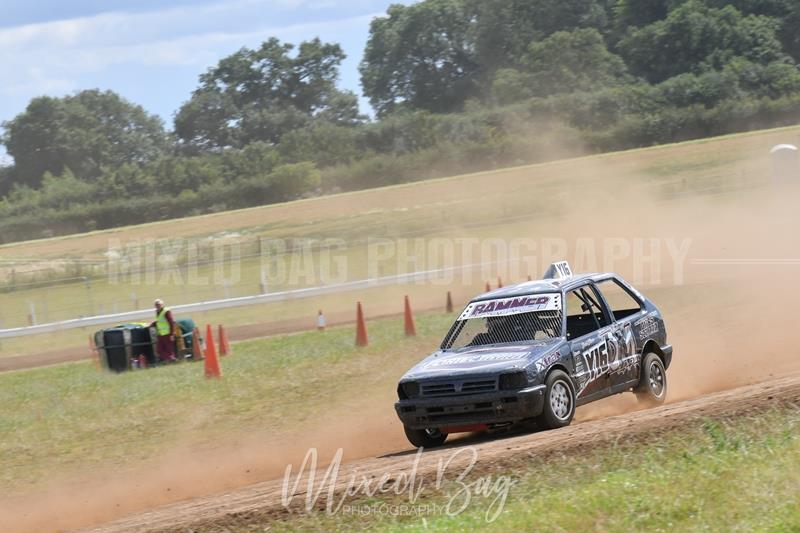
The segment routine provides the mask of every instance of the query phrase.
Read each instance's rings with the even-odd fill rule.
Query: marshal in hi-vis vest
[[[159,336],[168,336],[172,334],[169,322],[166,317],[166,314],[171,310],[164,306],[157,316],[156,325],[157,332]]]

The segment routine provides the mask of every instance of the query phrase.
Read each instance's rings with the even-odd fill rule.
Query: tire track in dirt
[[[669,430],[682,427],[708,417],[730,416],[767,410],[780,405],[800,406],[800,374],[763,382],[647,410],[585,422],[558,430],[501,438],[489,441],[461,440],[445,447],[422,453],[417,470],[418,475],[430,475],[436,472],[439,462],[449,460],[454,452],[466,443],[476,447],[479,458],[473,473],[525,462],[531,458],[543,459],[619,440],[641,439]],[[282,506],[283,479],[273,479],[230,492],[176,503],[126,517],[85,531],[101,532],[154,531],[160,532],[205,529],[216,530],[245,525],[254,521],[288,516],[302,510],[304,492],[298,491],[290,510]],[[337,497],[341,498],[350,479],[378,479],[387,472],[395,476],[410,472],[415,456],[409,452],[348,462],[341,465],[335,486]],[[459,454],[454,457],[448,467],[454,470],[466,467],[471,459],[471,454]],[[325,468],[317,470],[317,480],[324,476]],[[305,487],[309,476],[304,476],[298,486]]]

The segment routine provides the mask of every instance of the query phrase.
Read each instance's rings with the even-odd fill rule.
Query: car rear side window
[[[639,301],[630,294],[628,290],[617,281],[613,279],[609,279],[596,284],[598,289],[604,297],[615,320],[619,320],[637,313],[641,311],[642,307]]]

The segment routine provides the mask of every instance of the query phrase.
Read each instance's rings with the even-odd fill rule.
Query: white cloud
[[[208,66],[218,58],[220,49],[226,49],[226,54],[250,43],[263,41],[272,36],[295,42],[302,39],[307,39],[321,32],[342,31],[352,27],[362,27],[369,22],[374,14],[329,22],[301,24],[283,27],[269,27],[235,33],[227,33],[217,32],[184,36],[178,38],[125,45],[112,45],[76,49],[73,57],[63,58],[69,62],[69,67],[84,70],[99,70],[115,64],[135,63],[152,66],[187,65]]]
[[[374,14],[360,14],[337,20],[301,21],[311,18],[307,13],[331,8],[329,0],[235,0],[198,6],[186,6],[141,13],[108,12],[92,16],[0,29],[0,94],[13,95],[63,94],[77,89],[81,74],[101,72],[112,66],[129,65],[133,68],[146,67],[198,67],[198,74],[224,56],[243,46],[253,46],[271,36],[295,42],[318,35],[346,33],[358,28],[365,29]],[[350,6],[371,7],[375,2],[357,0]]]
[[[175,7],[141,13],[109,12],[89,16],[0,29],[0,47],[25,47],[43,48],[101,45],[111,43],[128,44],[186,35],[229,31],[235,33],[257,26],[276,26],[275,22],[325,9],[340,8],[345,4],[366,8],[375,2],[359,0],[349,2],[332,2],[328,0],[233,0],[225,2]]]
[[[41,95],[60,96],[84,89],[96,88],[113,90],[159,115],[169,124],[174,113],[197,85],[197,77],[221,58],[244,46],[253,48],[271,36],[295,43],[318,36],[324,41],[341,43],[348,56],[341,66],[341,87],[360,93],[358,67],[371,19],[384,12],[390,3],[410,4],[413,0],[214,0],[211,4],[172,7],[140,13],[106,12],[91,16],[0,29],[0,123],[22,112],[30,99]],[[362,111],[368,112],[368,101],[361,99]]]
[[[184,6],[140,13],[116,12],[107,12],[89,16],[0,29],[0,46],[23,46],[44,47],[63,46],[70,47],[112,42],[120,43],[150,40],[157,36],[178,35],[187,32],[196,32],[208,27],[234,23],[246,14],[252,17],[254,10],[284,10],[288,7],[296,8],[302,6],[302,0],[239,0],[202,5]]]
[[[4,95],[10,95],[14,96],[19,95],[25,96],[31,93],[40,94],[45,93],[49,94],[53,93],[57,94],[61,94],[73,91],[77,88],[76,83],[70,79],[53,77],[49,75],[39,67],[29,67],[24,72],[22,77],[15,83],[4,84],[1,91]]]

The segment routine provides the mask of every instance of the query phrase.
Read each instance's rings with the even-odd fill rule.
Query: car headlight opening
[[[414,398],[418,396],[420,391],[420,386],[418,382],[414,381],[411,381],[402,383],[398,386],[398,395],[401,399],[405,399]]]
[[[499,386],[500,390],[515,390],[523,388],[528,384],[527,374],[523,371],[502,374],[499,379]]]

